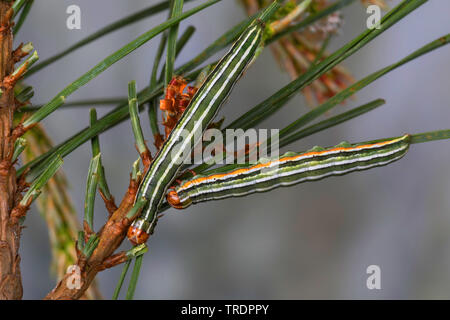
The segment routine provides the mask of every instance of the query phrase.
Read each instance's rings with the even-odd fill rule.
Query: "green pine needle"
[[[18,33],[26,19],[29,13],[34,2],[34,0],[27,0],[22,10],[19,17],[13,28],[13,34],[14,36]]]
[[[20,155],[24,150],[25,149],[27,144],[26,139],[20,137],[15,141],[14,145],[14,149],[13,156],[11,160],[11,163],[13,163],[17,160]]]
[[[100,143],[98,135],[95,135],[91,140],[92,157],[99,156],[98,181],[98,187],[107,200],[112,200],[112,196],[109,189],[106,179],[104,167],[103,168],[100,152]],[[90,110],[90,126],[94,126],[97,121],[97,113],[95,107]]]
[[[132,261],[131,259],[125,262],[118,282],[113,294],[112,299],[113,300],[117,300],[119,296],[122,286],[128,271],[130,265]]]
[[[135,140],[137,148],[140,154],[144,153],[148,150],[145,141],[140,123],[139,114],[138,103],[136,89],[136,81],[131,81],[128,85],[128,100],[130,117]]]
[[[143,255],[141,255],[136,258],[128,289],[126,296],[126,300],[133,300],[138,280],[143,259]]]
[[[175,24],[169,29],[167,41],[166,65],[165,68],[165,79],[164,83],[166,88],[172,78],[173,74],[175,59],[176,49],[176,45],[178,34],[178,28],[179,24]],[[184,3],[184,0],[171,0],[171,9],[170,18],[174,19],[181,15]]]

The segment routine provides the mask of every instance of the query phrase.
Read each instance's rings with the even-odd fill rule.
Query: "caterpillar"
[[[174,208],[183,209],[194,203],[212,200],[243,196],[257,192],[264,192],[279,187],[292,185],[308,181],[318,180],[330,176],[347,174],[354,171],[365,170],[374,167],[386,165],[403,157],[408,152],[410,141],[410,135],[406,134],[398,138],[374,143],[352,145],[347,142],[343,142],[334,147],[326,149],[319,147],[315,147],[304,153],[298,153],[288,152],[276,159],[269,161],[262,161],[251,166],[235,168],[232,170],[204,175],[198,175],[184,181],[178,186],[169,191],[166,197],[168,203]]]
[[[241,35],[228,52],[218,63],[195,94],[175,127],[171,132],[154,159],[143,179],[138,190],[136,199],[144,196],[148,201],[141,214],[133,223],[128,230],[128,238],[134,245],[144,243],[152,232],[157,221],[157,209],[161,204],[168,188],[180,169],[180,158],[186,148],[191,149],[199,140],[196,133],[199,130],[204,131],[215,116],[219,109],[230,93],[233,87],[251,61],[255,57],[262,42],[264,24],[263,20],[255,20]],[[188,135],[181,135],[188,131]]]

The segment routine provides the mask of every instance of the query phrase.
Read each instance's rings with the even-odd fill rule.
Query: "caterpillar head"
[[[172,191],[169,191],[166,197],[168,203],[173,207],[177,209],[183,209],[189,206],[192,202],[193,201],[189,200],[182,202],[180,199],[178,193],[174,190],[170,190]]]
[[[149,223],[142,219],[137,219],[129,228],[127,232],[127,236],[130,242],[135,246],[144,243],[148,240],[149,236],[149,234],[145,231],[148,224]]]

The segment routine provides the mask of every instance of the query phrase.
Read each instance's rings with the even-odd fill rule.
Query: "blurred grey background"
[[[386,167],[277,190],[267,193],[197,205],[181,212],[172,210],[162,219],[149,243],[150,249],[145,258],[136,297],[142,299],[307,299],[450,298],[450,140],[414,145],[404,159]],[[329,116],[378,98],[386,98],[387,104],[359,118],[298,142],[288,149],[299,151],[315,145],[330,146],[345,140],[354,142],[450,127],[450,46],[429,54],[389,74],[358,93],[356,99],[332,111]],[[157,2],[146,0],[46,0],[37,2],[16,41],[33,42],[42,59],[49,57],[111,22]],[[447,33],[450,28],[450,1],[432,0],[413,13],[347,60],[345,64],[358,79],[398,60],[427,43]],[[63,88],[108,55],[139,35],[166,19],[165,12],[102,38],[28,79],[36,93],[32,103],[45,103]],[[159,36],[128,56],[71,96],[69,100],[126,96],[128,81],[136,80],[140,90],[147,84]],[[41,299],[56,282],[49,273],[50,255],[46,225],[34,208],[28,216],[21,247],[25,299]],[[230,121],[289,82],[288,76],[280,71],[269,50],[265,50],[238,85],[221,113]],[[246,16],[236,0],[225,0],[181,23],[181,30],[192,24],[198,29],[177,62],[178,66],[189,59]],[[126,190],[131,165],[138,155],[134,148],[130,122],[126,122],[101,135],[103,159],[109,184],[117,200]],[[72,197],[80,215],[83,209],[86,174],[91,154],[89,144],[85,144],[65,159],[63,168],[70,180]],[[61,109],[44,120],[46,127],[57,144],[88,125],[88,108]],[[345,22],[341,35],[333,39],[330,50],[336,49],[365,30],[367,15],[363,6],[357,2],[343,10]],[[303,99],[299,94],[280,112],[260,126],[269,128],[281,128],[308,110]],[[99,274],[100,287],[105,297],[110,298],[122,268],[118,267]],[[72,4],[80,5],[82,15],[82,30],[66,29],[66,8]],[[381,268],[381,290],[368,290],[366,268],[373,263]],[[96,227],[101,226],[107,213],[99,197],[96,206]],[[151,137],[147,117],[143,113],[145,136]],[[201,1],[186,3],[186,9],[198,5]],[[100,116],[108,111],[108,107],[99,107]],[[390,1],[391,7],[400,1]]]

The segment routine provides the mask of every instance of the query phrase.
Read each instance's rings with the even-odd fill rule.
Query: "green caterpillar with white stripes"
[[[289,152],[278,158],[267,161],[263,161],[253,165],[237,167],[227,171],[222,168],[213,173],[195,176],[181,183],[167,194],[167,201],[173,208],[182,209],[194,203],[248,195],[252,193],[268,191],[278,187],[289,186],[308,181],[318,180],[326,177],[345,174],[355,171],[364,170],[379,166],[383,166],[400,159],[407,153],[410,143],[410,135],[407,134],[401,137],[380,142],[354,145],[344,142],[332,148],[327,149],[316,147],[304,153],[297,153]]]
[[[157,211],[163,200],[167,189],[176,177],[182,161],[181,157],[196,144],[201,136],[198,132],[204,132],[215,116],[219,109],[230,93],[235,84],[251,61],[256,57],[262,42],[264,27],[264,20],[271,16],[266,12],[271,12],[278,5],[275,3],[262,14],[261,18],[254,21],[242,34],[229,51],[219,62],[211,72],[194,96],[175,127],[162,146],[149,168],[140,185],[136,199],[143,197],[149,200],[140,216],[133,222],[128,231],[128,238],[134,245],[146,242],[153,230],[157,221]]]

